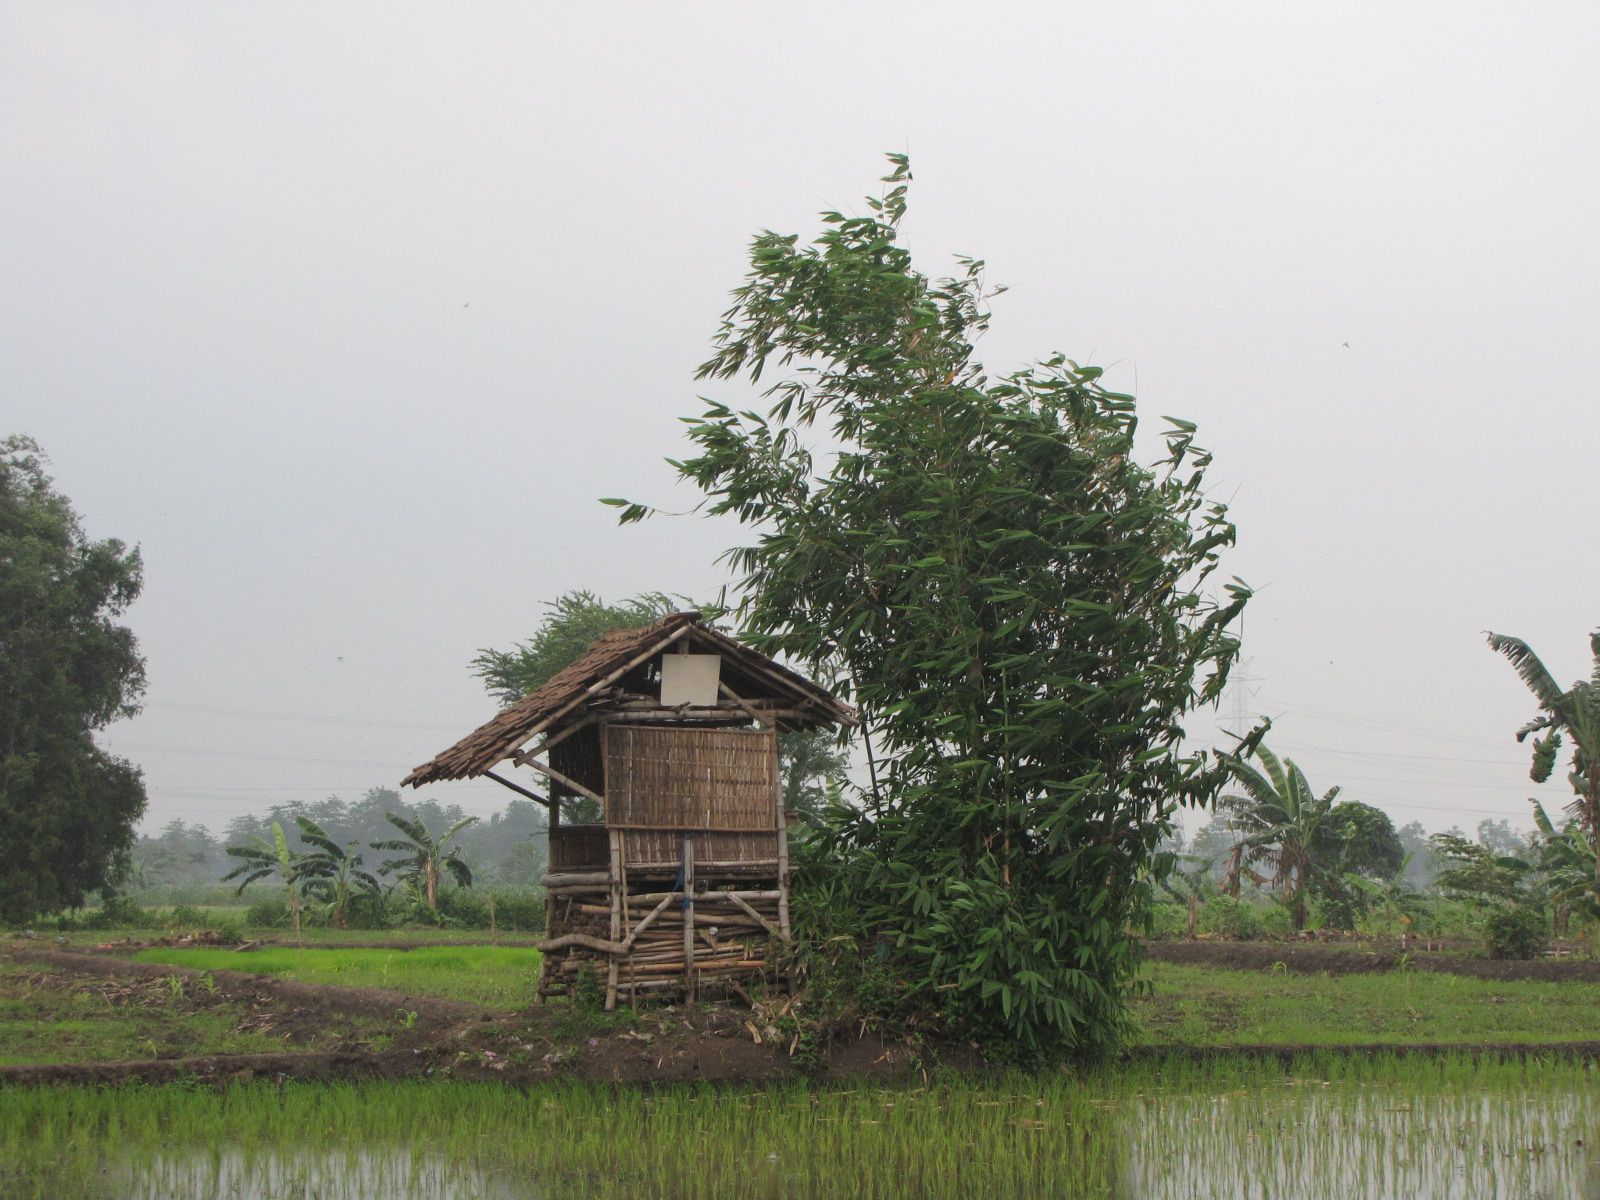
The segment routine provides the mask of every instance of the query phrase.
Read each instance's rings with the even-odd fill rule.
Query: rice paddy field
[[[414,1197],[423,1198],[642,1197],[985,1197],[1227,1198],[1392,1197],[1422,1198],[1577,1197],[1600,1195],[1600,1099],[1593,1067],[1553,1060],[1472,1058],[1354,1060],[1309,1056],[1285,1070],[1229,1060],[1199,1065],[1150,1063],[1087,1074],[939,1083],[907,1088],[616,1089],[575,1083],[516,1089],[481,1083],[411,1081],[354,1085],[255,1084],[228,1089],[0,1088],[0,1194],[19,1197]]]
[[[1345,975],[1149,962],[1135,1007],[1137,1056],[1093,1070],[1003,1077],[911,1074],[904,1082],[785,1079],[769,1083],[617,1086],[556,1074],[458,1076],[447,1069],[351,1083],[345,1076],[240,1072],[237,1079],[177,1075],[178,1083],[6,1082],[0,1075],[0,1196],[275,1200],[383,1196],[435,1200],[570,1197],[1018,1198],[1023,1197],[1181,1198],[1600,1198],[1600,1058],[1569,1044],[1600,1043],[1600,983],[1501,979],[1407,970]],[[530,947],[430,945],[148,949],[122,952],[139,962],[193,968],[179,979],[147,967],[74,975],[72,956],[15,949],[0,965],[0,1066],[281,1050],[427,1054],[429,1016],[381,1004],[343,1015],[311,1006],[289,1020],[282,989],[304,984],[387,990],[509,1014],[530,1004],[539,957]],[[655,1059],[649,1024],[574,1034],[580,1058],[611,1035]],[[1301,1048],[1268,1058],[1234,1051],[1260,1045]],[[1351,1044],[1395,1046],[1372,1055],[1340,1053]]]
[[[1143,972],[1150,991],[1135,1001],[1136,1044],[1210,1046],[1264,1045],[1333,1046],[1344,1044],[1531,1044],[1566,1041],[1600,1041],[1600,983],[1483,979],[1446,973],[1401,970],[1368,974],[1297,974],[1270,970],[1238,970],[1147,962]]]

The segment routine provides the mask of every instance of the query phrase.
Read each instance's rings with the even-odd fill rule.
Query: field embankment
[[[1416,971],[1458,975],[1489,980],[1600,983],[1600,960],[1572,958],[1549,958],[1529,960],[1495,960],[1421,949],[1370,948],[1365,943],[1333,944],[1230,941],[1154,941],[1147,945],[1147,958],[1153,962],[1203,966],[1247,971],[1276,969],[1297,974],[1326,974],[1334,976]]]

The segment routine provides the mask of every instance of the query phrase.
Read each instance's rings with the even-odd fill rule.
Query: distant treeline
[[[294,817],[309,817],[340,844],[355,843],[354,852],[363,853],[369,868],[382,861],[386,853],[368,849],[371,842],[392,840],[397,834],[386,813],[421,820],[430,830],[441,831],[468,815],[457,804],[441,805],[429,798],[408,802],[395,789],[374,786],[353,802],[331,796],[324,800],[275,805],[264,812],[235,817],[218,836],[204,825],[173,819],[158,834],[141,836],[134,845],[131,870],[123,886],[130,898],[143,902],[195,901],[199,893],[234,888],[219,881],[240,863],[225,853],[226,847],[259,839],[272,843],[274,822],[280,823],[294,848],[303,848]],[[479,889],[535,887],[545,872],[547,857],[547,826],[544,808],[530,801],[514,797],[504,809],[467,826],[455,839]]]
[[[1220,879],[1225,872],[1228,859],[1238,837],[1225,817],[1217,816],[1197,830],[1193,839],[1186,841],[1179,831],[1164,848],[1209,864],[1212,878]],[[1420,822],[1414,821],[1395,829],[1405,856],[1403,878],[1406,885],[1419,892],[1431,892],[1443,865],[1429,840],[1430,835]],[[1474,838],[1470,838],[1457,827],[1451,827],[1446,833],[1481,844],[1496,854],[1523,857],[1536,853],[1537,840],[1533,835],[1518,832],[1507,819],[1496,820],[1484,819],[1478,823]]]

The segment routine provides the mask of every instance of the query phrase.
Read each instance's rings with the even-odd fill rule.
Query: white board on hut
[[[665,706],[691,705],[698,706],[709,706],[717,703],[720,678],[721,655],[667,653],[662,656],[661,703]]]

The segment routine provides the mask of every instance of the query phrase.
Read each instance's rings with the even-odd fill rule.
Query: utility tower
[[[1258,685],[1265,681],[1252,673],[1253,658],[1241,658],[1231,670],[1226,694],[1227,698],[1226,706],[1227,718],[1231,727],[1229,731],[1240,737],[1249,731],[1253,720],[1254,701],[1261,691]]]

